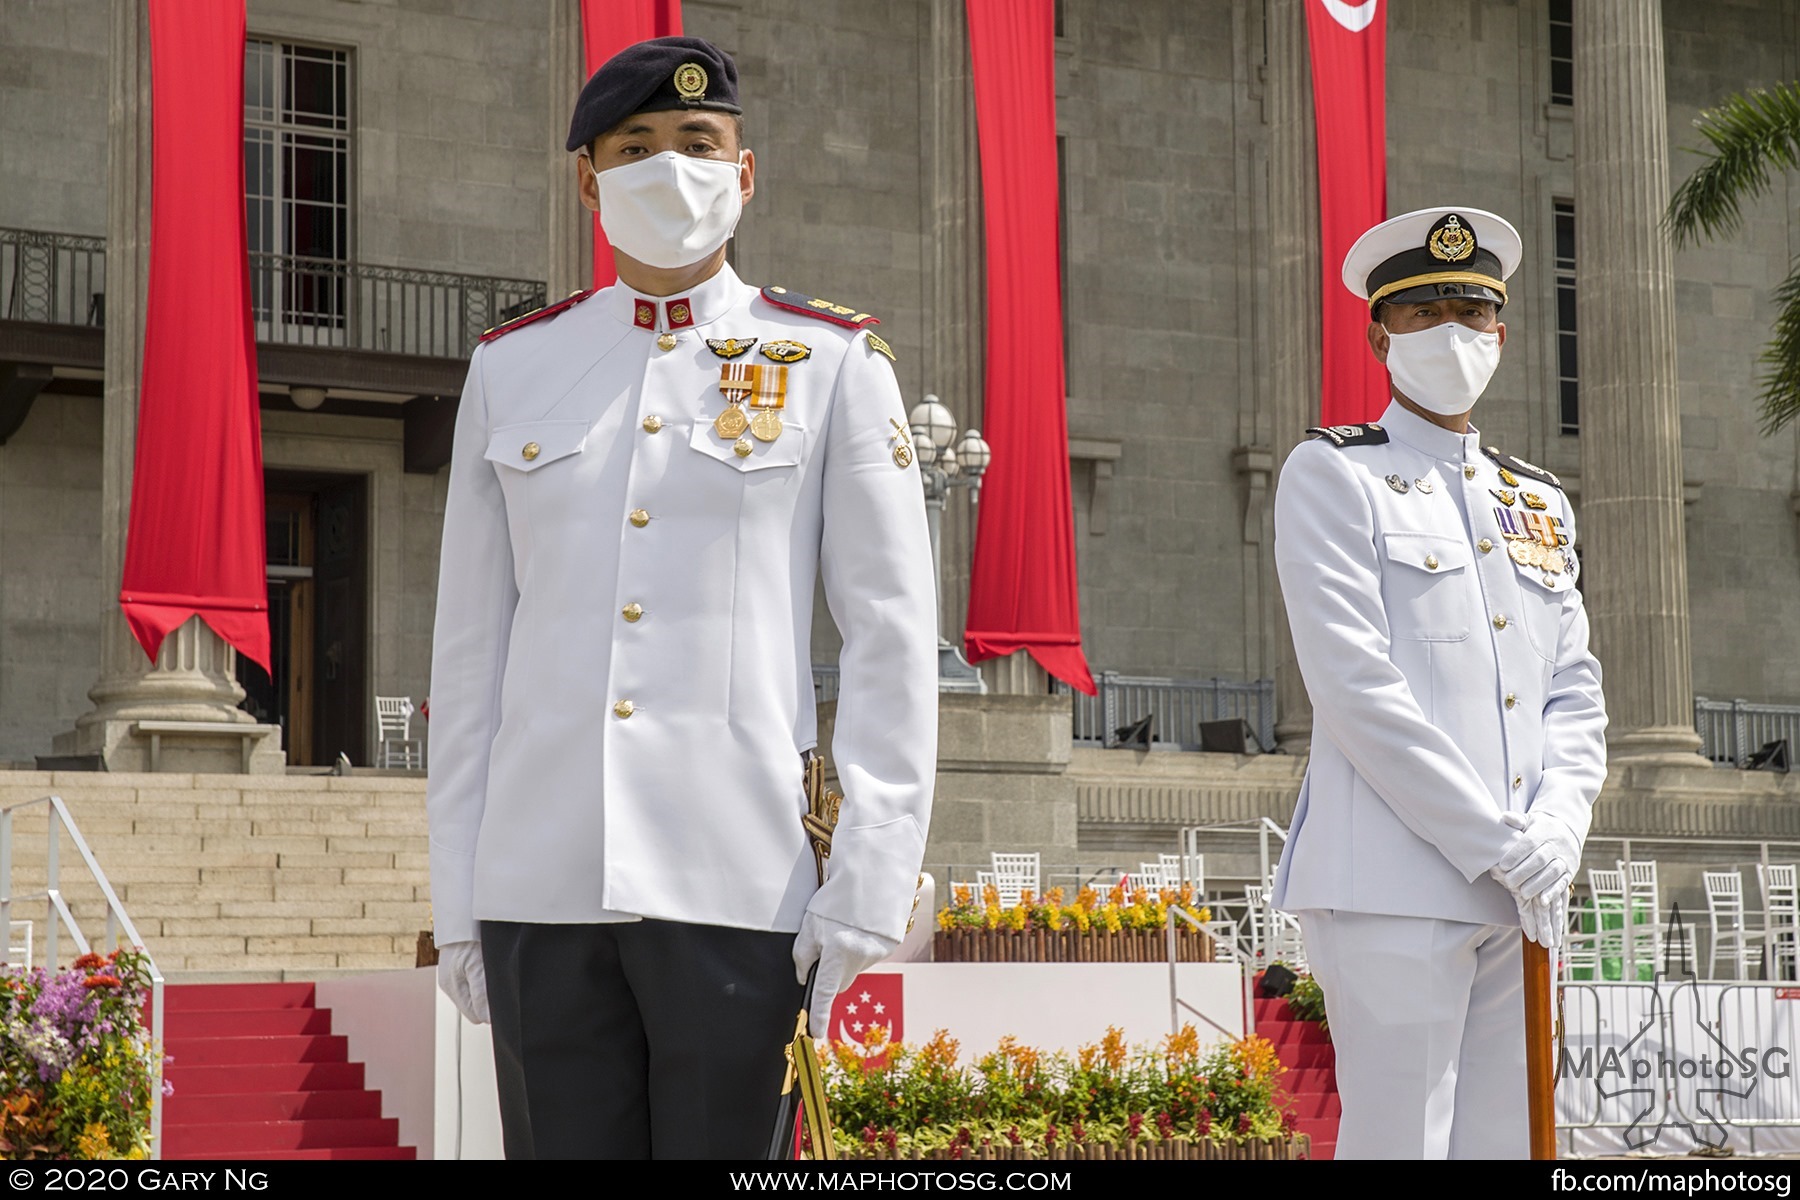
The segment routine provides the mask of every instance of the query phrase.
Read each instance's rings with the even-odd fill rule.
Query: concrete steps
[[[286,975],[411,967],[419,931],[429,925],[428,856],[423,778],[381,775],[323,776],[244,776],[0,771],[0,806],[54,794],[61,796],[165,975]],[[43,888],[46,815],[39,809],[15,816],[14,890],[19,893]],[[105,926],[102,899],[65,837],[61,852],[61,889],[89,938],[99,939]],[[44,962],[43,909],[13,912],[36,920],[36,963]],[[73,944],[64,938],[58,957],[73,958]]]

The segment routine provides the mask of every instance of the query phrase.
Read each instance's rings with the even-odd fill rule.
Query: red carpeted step
[[[323,1160],[415,1160],[416,1148],[410,1147],[354,1147],[289,1151],[274,1151],[249,1154],[225,1153],[198,1156],[209,1160],[230,1161]]]
[[[1291,1094],[1299,1094],[1309,1092],[1335,1092],[1335,1074],[1333,1070],[1327,1069],[1310,1068],[1289,1071],[1280,1076],[1280,1087]]]
[[[339,1089],[327,1091],[228,1093],[213,1095],[188,1095],[179,1091],[164,1102],[164,1125],[188,1126],[219,1123],[381,1117],[381,1093],[377,1091]]]
[[[1329,1034],[1314,1021],[1299,1022],[1271,1022],[1260,1025],[1257,1030],[1258,1034],[1268,1040],[1279,1049],[1289,1045],[1309,1045],[1330,1044]]]
[[[1265,1022],[1276,1021],[1286,1021],[1294,1019],[1285,998],[1272,998],[1258,996],[1254,1002],[1254,1020],[1259,1029]]]
[[[288,1092],[306,1090],[360,1089],[364,1086],[364,1068],[360,1062],[182,1066],[178,1056],[176,1065],[168,1068],[166,1074],[179,1094],[206,1095],[260,1091]]]
[[[243,1009],[170,1011],[165,1017],[164,1036],[169,1042],[192,1037],[282,1036],[305,1034],[330,1034],[331,1014],[329,1009],[301,1008]]]
[[[1335,1049],[1330,1043],[1320,1044],[1291,1044],[1278,1047],[1278,1056],[1281,1062],[1290,1069],[1332,1069],[1335,1065]]]
[[[194,1066],[272,1064],[338,1063],[348,1061],[348,1045],[346,1037],[327,1035],[290,1035],[292,1036],[187,1038],[167,1040],[167,1053],[173,1056],[177,1065]]]
[[[1335,1092],[1307,1092],[1282,1096],[1278,1095],[1278,1103],[1285,1102],[1290,1112],[1299,1120],[1329,1120],[1334,1130],[1341,1113],[1341,1100]]]
[[[398,1120],[379,1118],[356,1118],[291,1121],[248,1122],[164,1128],[164,1151],[168,1157],[235,1153],[396,1146],[398,1139]]]
[[[198,1010],[257,1009],[287,1009],[312,1007],[315,999],[315,985],[304,983],[235,984],[188,984],[168,986],[165,990],[165,1009],[168,1014]]]

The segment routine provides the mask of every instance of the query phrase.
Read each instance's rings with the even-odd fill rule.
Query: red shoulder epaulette
[[[871,314],[831,302],[802,295],[784,288],[771,286],[763,288],[761,294],[766,301],[783,309],[814,317],[857,330],[880,322]]]
[[[552,316],[573,306],[593,294],[593,289],[576,290],[563,300],[532,311],[504,322],[485,331],[477,341],[484,343],[493,340],[507,333],[544,318]]]

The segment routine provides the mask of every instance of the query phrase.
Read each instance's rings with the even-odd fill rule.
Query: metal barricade
[[[1717,701],[1697,696],[1694,703],[1695,725],[1702,739],[1702,754],[1716,764],[1745,768],[1753,753],[1769,743],[1787,741],[1791,754],[1800,751],[1800,706],[1753,703],[1741,700]]]

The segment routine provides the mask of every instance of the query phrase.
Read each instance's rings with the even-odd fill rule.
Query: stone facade
[[[1268,678],[1283,658],[1268,498],[1307,372],[1290,333],[1312,319],[1311,198],[1291,187],[1296,146],[1311,154],[1306,112],[1294,107],[1293,0],[1067,0],[1056,50],[1063,158],[1071,454],[1086,647],[1095,668],[1180,677]],[[733,251],[744,277],[852,302],[881,314],[908,399],[937,391],[967,426],[980,424],[979,343],[992,327],[1030,339],[980,304],[979,207],[958,0],[688,1],[685,26],[738,55],[761,185]],[[559,144],[579,72],[566,74],[570,0],[383,4],[250,0],[251,35],[349,49],[353,96],[352,257],[368,263],[557,281],[580,277],[587,250],[555,195],[571,181]],[[1791,179],[1780,178],[1732,238],[1673,257],[1693,686],[1702,695],[1800,703],[1800,661],[1784,632],[1800,628],[1799,442],[1756,434],[1756,362],[1796,232]],[[1528,246],[1507,312],[1509,351],[1478,416],[1494,442],[1581,485],[1581,439],[1557,431],[1552,204],[1575,196],[1575,113],[1548,102],[1548,0],[1391,0],[1389,22],[1389,197],[1395,211],[1453,198],[1509,215]],[[92,376],[62,374],[0,450],[0,761],[28,763],[91,707],[105,607],[102,411]],[[0,15],[0,227],[107,235],[108,4],[10,0]],[[265,455],[271,469],[352,471],[369,479],[370,693],[427,695],[437,544],[446,474],[408,474],[398,421],[276,408],[265,413]],[[1086,807],[1081,752],[1015,729],[1044,752],[1043,769],[981,783],[980,754],[952,752],[932,861],[951,871],[1000,846],[1037,847],[1069,864],[1129,849],[1127,826]],[[1671,174],[1690,171],[1691,118],[1729,92],[1800,72],[1800,9],[1790,0],[1662,5]],[[946,514],[946,627],[954,641],[971,534],[966,495]],[[816,657],[831,661],[836,637],[821,607]],[[1147,848],[1166,843],[1170,826],[1143,827]],[[1156,760],[1155,771],[1214,770]],[[1287,779],[1291,763],[1256,768]]]

